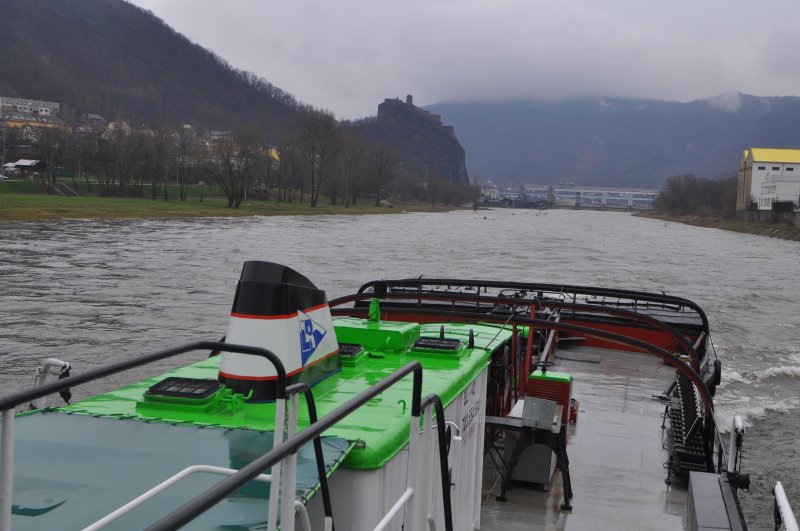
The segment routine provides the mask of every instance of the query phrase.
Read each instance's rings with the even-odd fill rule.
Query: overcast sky
[[[739,0],[674,0],[670,2],[647,0],[333,0],[131,0],[152,12],[193,41],[215,52],[237,68],[252,71],[307,103],[332,110],[339,118],[355,118],[374,114],[382,99],[413,94],[419,106],[445,101],[499,101],[517,99],[558,99],[587,96],[652,98],[685,101],[738,92],[759,95],[797,95],[800,90],[800,2],[796,0],[768,0],[760,4]]]

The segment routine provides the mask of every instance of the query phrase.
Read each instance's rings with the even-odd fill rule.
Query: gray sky
[[[193,41],[214,51],[235,67],[254,72],[306,103],[332,110],[339,118],[355,118],[374,114],[382,99],[414,94],[418,106],[443,101],[498,101],[516,99],[557,99],[586,96],[651,98],[685,101],[738,92],[759,95],[797,95],[800,85],[800,44],[800,3],[796,0],[768,0],[760,4],[739,0],[675,0],[671,2],[644,0],[294,0],[130,0],[149,10]]]

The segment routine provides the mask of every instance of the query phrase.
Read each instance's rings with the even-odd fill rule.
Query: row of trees
[[[37,130],[32,155],[40,160],[39,176],[45,189],[51,194],[58,179],[71,178],[74,186],[96,182],[100,194],[106,196],[132,196],[169,199],[168,183],[177,183],[180,200],[186,200],[188,184],[203,181],[217,185],[227,199],[229,208],[238,208],[245,198],[305,203],[316,207],[324,195],[333,204],[353,205],[366,196],[379,205],[391,195],[402,199],[429,201],[433,204],[460,204],[475,199],[476,188],[452,184],[432,170],[425,180],[407,171],[395,152],[364,138],[356,125],[338,122],[330,112],[307,108],[303,109],[299,125],[294,132],[282,134],[274,146],[268,146],[259,130],[252,126],[238,127],[230,133],[212,138],[185,126],[177,127],[162,120],[154,120],[149,127],[133,130],[123,126],[110,129],[100,135],[78,135],[58,128]]]
[[[703,178],[690,174],[669,177],[666,181],[663,189],[654,201],[654,208],[659,211],[674,215],[695,215],[729,217],[735,217],[737,186],[737,178],[718,180]]]
[[[168,199],[166,183],[173,176],[178,179],[180,199],[185,200],[189,176],[185,170],[181,175],[181,168],[189,165],[192,148],[191,136],[188,131],[174,128],[165,122],[158,122],[148,129],[133,131],[127,128],[110,129],[102,135],[80,135],[61,128],[42,128],[23,136],[20,130],[11,130],[9,143],[15,146],[23,146],[26,156],[40,160],[37,169],[38,177],[47,193],[53,193],[56,183],[60,180],[70,179],[73,186],[80,189],[83,179],[87,190],[95,183],[102,196],[134,196],[160,198],[163,189],[164,199]],[[26,145],[25,140],[32,141],[32,145]]]

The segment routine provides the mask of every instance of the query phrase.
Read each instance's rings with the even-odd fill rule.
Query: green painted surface
[[[419,337],[439,337],[440,324],[424,325],[386,322],[371,323],[361,319],[345,318],[334,321],[339,342],[358,343],[362,340],[373,346],[365,346],[366,354],[359,364],[346,365],[338,372],[313,387],[318,415],[322,417],[362,391],[375,384],[412,360],[418,360],[423,367],[423,395],[437,393],[447,407],[480,373],[487,365],[491,352],[511,338],[511,330],[472,324],[450,323],[445,325],[446,337],[460,339],[466,346],[470,328],[474,330],[475,348],[464,348],[455,353],[418,352],[407,349]],[[63,409],[70,412],[158,421],[187,423],[195,425],[272,431],[275,419],[274,403],[242,403],[236,396],[200,402],[197,406],[187,405],[185,401],[145,401],[143,395],[147,388],[168,376],[216,379],[220,357],[215,357],[85,400]],[[374,469],[383,466],[407,444],[413,379],[410,375],[350,415],[324,434],[360,443],[349,454],[342,466],[358,469]],[[305,400],[300,397],[299,424],[301,430],[309,424]]]
[[[420,336],[420,325],[413,323],[382,321],[366,321],[362,319],[350,318],[338,319],[335,323],[337,338],[341,343],[354,343],[361,344],[366,350],[376,350],[382,353],[390,351],[400,352],[409,349]]]

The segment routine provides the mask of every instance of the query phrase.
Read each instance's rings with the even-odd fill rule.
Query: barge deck
[[[484,497],[481,518],[481,530],[492,531],[569,530],[611,529],[624,530],[683,530],[687,506],[687,482],[685,478],[673,478],[671,486],[665,483],[668,455],[662,446],[661,416],[664,410],[664,403],[652,397],[662,393],[674,377],[674,369],[654,357],[628,352],[575,347],[561,350],[557,358],[557,370],[571,373],[574,378],[574,395],[580,402],[579,421],[571,425],[567,450],[574,494],[571,513],[560,509],[563,493],[561,474],[557,471],[547,492],[535,487],[516,485],[506,493],[507,502],[497,501],[501,482],[492,460],[488,457],[485,468]]]

